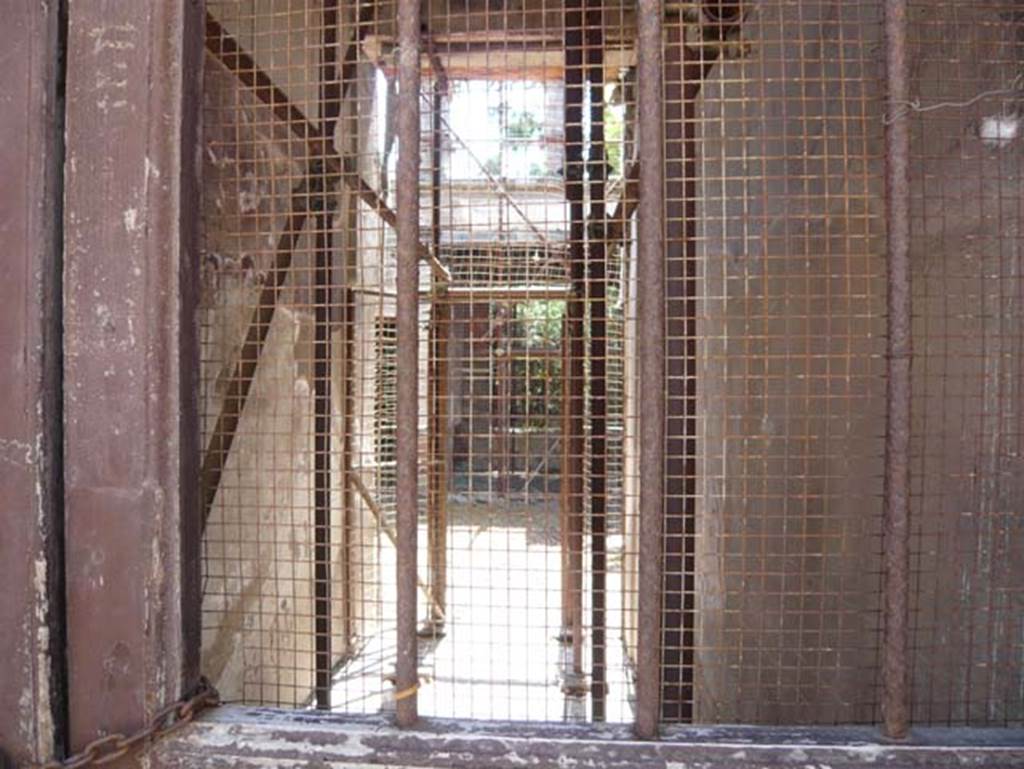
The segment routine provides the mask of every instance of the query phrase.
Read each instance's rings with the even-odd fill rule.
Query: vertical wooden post
[[[696,618],[695,577],[698,427],[697,420],[697,314],[698,310],[697,211],[698,178],[697,105],[704,82],[721,54],[719,48],[699,48],[686,44],[686,24],[673,24],[665,33],[663,48],[663,127],[666,342],[665,423],[665,498],[662,529],[662,623],[659,715],[663,721],[689,723],[693,718],[694,651]],[[705,0],[703,14],[720,21],[722,34],[740,24],[742,7]]]
[[[342,232],[344,251],[343,265],[340,271],[341,297],[338,322],[341,330],[341,454],[340,458],[342,503],[341,530],[344,576],[342,609],[344,653],[347,657],[353,652],[360,616],[356,609],[357,577],[355,562],[360,544],[356,533],[362,528],[357,515],[356,493],[353,482],[354,457],[355,453],[357,352],[356,347],[356,292],[351,287],[357,283],[360,264],[360,198],[345,182],[346,193],[341,199],[346,202]],[[373,18],[374,5],[358,1],[351,15],[353,26],[339,71],[344,113],[340,140],[344,142],[342,155],[352,159],[352,164],[342,163],[342,174],[359,174],[357,158],[362,144],[366,115],[361,115],[359,95],[360,79],[359,57],[360,43],[367,33]]]
[[[663,579],[660,717],[667,722],[688,722],[692,720],[694,592],[693,558],[695,550],[696,480],[696,303],[697,299],[696,240],[696,173],[695,108],[703,80],[702,66],[712,55],[686,45],[686,25],[679,24],[666,29],[663,55],[664,89],[664,135],[665,200],[664,204],[666,320],[666,447],[665,472],[668,479],[662,530]]]
[[[352,481],[354,448],[353,443],[355,404],[355,295],[348,278],[357,245],[347,246],[345,273],[345,285],[341,288],[342,298],[339,322],[341,327],[342,346],[341,379],[342,383],[341,414],[342,443],[341,452],[342,527],[341,532],[344,571],[343,628],[344,655],[352,655],[358,629],[358,613],[356,609],[356,585],[358,577],[355,565],[355,556],[360,545],[356,535],[359,524],[356,514],[356,500]],[[345,217],[353,226],[351,238],[355,238],[358,225],[358,210],[354,204]]]
[[[327,198],[335,193],[338,180],[325,172],[327,158],[312,158],[321,173],[317,185],[321,191],[316,219],[314,286],[314,345],[313,349],[314,433],[314,556],[315,702],[317,709],[329,710],[331,706],[331,673],[334,660],[332,621],[332,599],[333,587],[331,555],[333,409],[332,404],[332,344],[331,339],[333,291],[332,286],[334,245],[333,228],[334,215],[328,209]],[[320,132],[325,151],[333,150],[333,135],[341,105],[341,85],[336,67],[338,22],[337,0],[324,0],[323,8],[319,95]]]

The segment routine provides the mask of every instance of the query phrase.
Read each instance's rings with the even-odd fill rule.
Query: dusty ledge
[[[628,726],[535,725],[514,723],[425,720],[416,730],[398,731],[387,718],[323,715],[307,712],[226,706],[203,716],[200,720],[160,743],[153,754],[160,767],[313,767],[342,766],[449,767],[456,769],[508,769],[528,767],[615,769],[644,766],[671,769],[757,769],[772,767],[831,769],[871,766],[940,769],[944,767],[1024,767],[1024,730],[940,728],[917,729],[907,742],[887,745],[874,727],[832,727],[780,728],[727,726],[670,728],[658,743],[635,740]]]

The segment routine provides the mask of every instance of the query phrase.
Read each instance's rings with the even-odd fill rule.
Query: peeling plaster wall
[[[277,307],[204,536],[204,611],[203,668],[227,698],[303,702],[312,684],[312,399],[311,395],[312,313],[292,307],[298,287],[291,283],[287,299]],[[288,208],[289,178],[302,173],[302,148],[282,129],[273,129],[269,113],[234,83],[233,75],[208,58],[204,98],[206,113],[218,117],[207,121],[204,171],[205,245],[200,324],[203,359],[201,413],[207,442],[224,403],[224,397],[262,283],[273,261],[273,248]],[[234,125],[225,120],[239,102],[247,105]],[[263,232],[256,211],[276,223],[273,232]],[[309,252],[308,238],[301,240],[296,255]]]
[[[304,233],[295,247],[290,273],[276,309],[205,532],[203,667],[226,699],[282,705],[304,705],[310,698],[314,676],[313,549],[313,372],[312,239]],[[263,283],[267,280],[288,212],[291,189],[305,172],[307,149],[215,59],[208,55],[205,86],[204,205],[205,242],[200,317],[203,357],[201,405],[204,438],[209,441]],[[344,373],[347,365],[354,381],[357,403],[374,353],[365,350],[366,308],[356,301],[355,360],[346,361],[341,323],[332,328],[333,472],[331,538],[333,655],[340,661],[360,638],[375,631],[379,619],[376,524],[368,508],[356,497],[347,523],[343,511],[341,448]],[[229,12],[211,3],[213,14],[224,13],[225,26],[306,114],[315,118],[316,43],[240,24],[238,3]],[[335,227],[335,285],[341,285],[347,273],[342,260],[351,257],[359,239],[344,217],[356,202],[347,191],[340,192]],[[372,429],[357,413],[354,421],[353,462],[358,473]],[[285,4],[293,31],[318,28],[298,4]],[[343,124],[354,132],[371,119],[346,110]],[[308,46],[306,66],[287,56],[286,46]],[[361,101],[373,97],[364,71],[359,85]],[[284,22],[267,16],[252,24],[280,27]],[[370,216],[356,225],[360,236],[371,231]],[[349,525],[348,551],[342,544],[344,526]],[[360,246],[372,250],[372,237],[366,236]],[[340,129],[339,144],[350,140]]]

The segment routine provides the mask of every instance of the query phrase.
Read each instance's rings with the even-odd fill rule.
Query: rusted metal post
[[[68,162],[65,166],[64,361],[64,431],[69,745],[73,752],[100,736],[137,730],[162,703],[173,701],[196,684],[199,642],[199,500],[195,497],[198,455],[198,342],[194,320],[198,296],[198,137],[202,41],[200,5],[184,0],[157,3],[115,4],[87,1],[68,4],[66,117]],[[108,106],[110,72],[130,73],[117,88],[118,107]],[[96,29],[103,29],[103,45],[97,45]]]
[[[638,0],[638,132],[640,175],[637,227],[637,300],[639,393],[639,443],[641,454],[639,481],[638,634],[637,643],[635,734],[648,740],[657,736],[659,716],[659,669],[661,617],[661,542],[664,495],[664,419],[665,349],[663,200],[664,180],[663,157],[662,60],[662,28],[663,12],[661,0]]]
[[[331,319],[333,258],[334,248],[332,207],[327,199],[336,186],[324,171],[326,157],[310,160],[320,177],[314,181],[320,196],[312,198],[316,216],[314,287],[314,354],[313,389],[314,411],[314,597],[315,673],[314,696],[317,709],[329,710],[331,706],[332,633],[331,502],[332,470]],[[320,111],[320,134],[325,138],[325,149],[330,147],[341,104],[341,86],[336,68],[338,15],[337,0],[324,0],[319,93]]]
[[[344,570],[343,601],[342,611],[343,619],[342,637],[344,642],[344,655],[352,655],[357,634],[356,615],[356,567],[354,561],[359,543],[357,537],[357,520],[352,480],[354,448],[353,441],[356,407],[355,379],[355,293],[351,287],[349,268],[357,257],[358,243],[353,241],[358,227],[358,213],[357,204],[351,206],[345,217],[351,228],[349,237],[353,239],[347,247],[345,277],[340,315],[342,342],[341,378],[343,391],[341,402],[342,411],[341,418],[342,439],[341,456],[342,523],[341,532]]]
[[[0,558],[0,677],[0,740],[0,766],[27,766],[60,755],[65,729],[64,697],[63,556],[61,367],[61,220],[63,156],[63,111],[57,94],[61,73],[57,55],[63,17],[58,4],[16,3],[5,6],[5,23],[0,30],[0,47],[9,54],[4,67],[5,99],[0,118],[0,169],[6,190],[0,197],[0,228],[4,236],[4,275],[0,306],[0,387],[5,395],[0,417],[0,513],[4,557]],[[184,582],[183,598],[195,596]]]
[[[495,385],[494,396],[489,399],[491,410],[491,428],[493,452],[491,460],[496,469],[494,483],[495,490],[500,497],[507,497],[510,488],[509,479],[511,471],[511,446],[513,439],[510,433],[510,389],[511,369],[509,360],[510,338],[510,328],[514,320],[514,306],[506,303],[498,304],[499,322],[494,325],[491,342],[493,350],[501,351],[493,365]]]
[[[567,688],[579,695],[583,673],[582,636],[584,455],[585,443],[584,404],[585,353],[584,332],[585,272],[585,252],[583,128],[584,73],[583,64],[583,0],[567,0],[564,25],[565,68],[564,79],[565,186],[570,218],[568,252],[571,288],[567,302],[563,344],[565,356],[563,367],[563,452],[561,492],[562,590],[562,640],[572,644],[572,680]]]
[[[593,721],[603,721],[605,717],[606,683],[606,579],[607,564],[606,543],[607,515],[607,287],[606,248],[602,232],[587,231],[586,284],[590,331],[590,492],[589,497],[591,544],[591,677],[590,686]],[[586,65],[589,96],[589,143],[587,168],[590,208],[588,221],[602,222],[605,216],[606,164],[604,137],[604,43],[602,2],[588,0],[585,16]]]
[[[911,386],[911,297],[909,263],[909,200],[908,157],[909,153],[908,76],[906,46],[907,0],[888,0],[885,5],[887,104],[886,154],[888,291],[887,406],[884,515],[884,565],[885,581],[882,708],[885,736],[895,739],[906,737],[909,727],[908,644],[909,499],[909,453]]]
[[[448,333],[450,325],[450,305],[443,286],[433,280],[430,332],[430,353],[428,386],[430,463],[428,497],[428,539],[430,582],[432,600],[427,623],[421,632],[434,636],[443,628],[446,605],[447,559],[447,491],[448,487],[447,428]],[[440,257],[442,221],[442,165],[443,111],[447,87],[446,75],[435,53],[431,58],[435,77],[432,96],[431,129],[431,245],[435,258]]]
[[[417,503],[418,365],[418,297],[420,126],[420,0],[398,0],[399,69],[398,142],[399,151],[396,176],[397,208],[397,372],[396,435],[397,575],[397,618],[396,715],[398,726],[411,727],[417,720],[417,537],[418,515]]]

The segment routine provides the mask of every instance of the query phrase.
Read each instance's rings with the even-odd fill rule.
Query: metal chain
[[[200,711],[220,705],[220,698],[216,689],[205,677],[201,677],[194,692],[189,696],[165,706],[156,713],[146,726],[129,735],[118,733],[106,735],[92,741],[79,752],[60,761],[53,761],[40,765],[38,769],[77,769],[88,766],[101,766],[117,760],[146,743],[160,739],[188,724]]]

